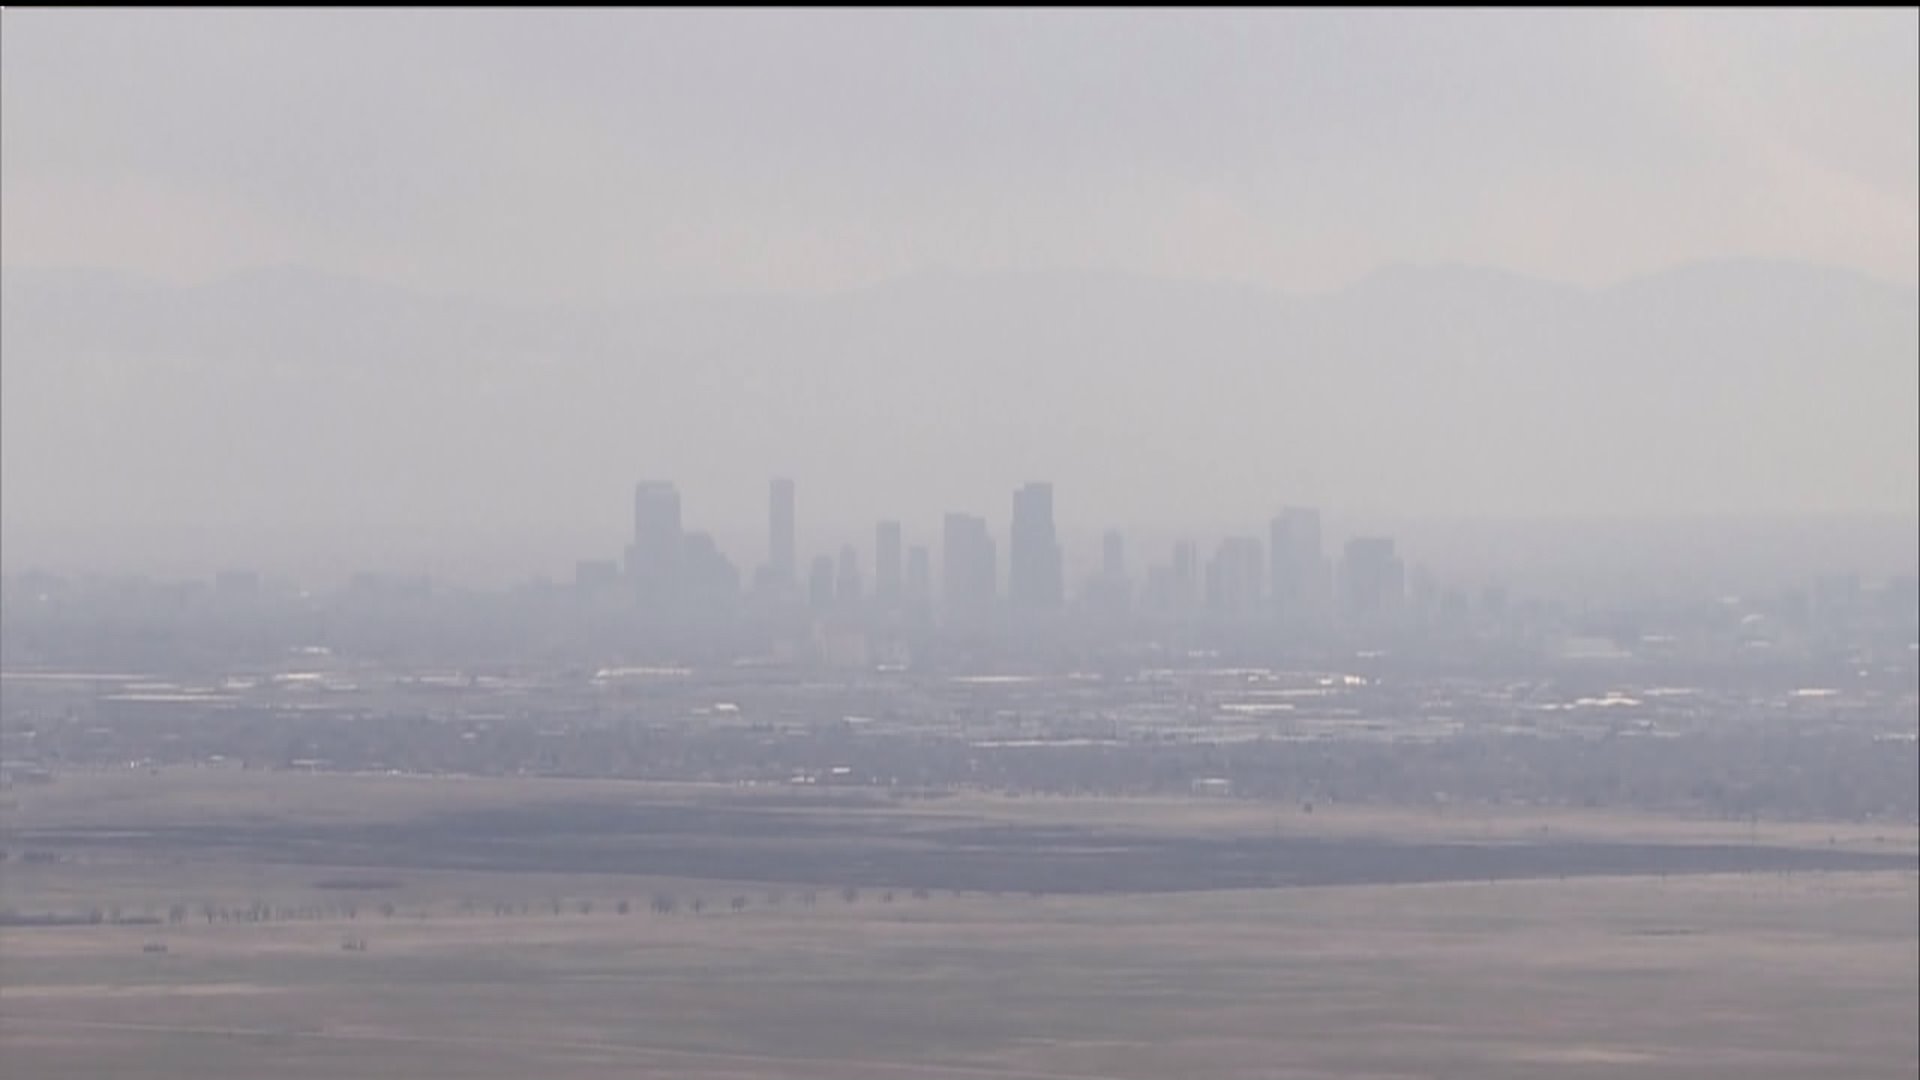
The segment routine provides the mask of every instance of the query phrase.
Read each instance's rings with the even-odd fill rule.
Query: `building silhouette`
[[[1192,541],[1180,541],[1175,544],[1171,566],[1169,608],[1175,615],[1188,615],[1198,609],[1200,574],[1197,545]]]
[[[1100,571],[1087,583],[1085,594],[1086,603],[1095,611],[1107,615],[1123,614],[1130,608],[1132,599],[1132,583],[1126,571],[1123,535],[1117,530],[1109,530],[1103,535]]]
[[[736,567],[722,552],[710,533],[692,532],[685,535],[678,586],[681,615],[702,620],[723,617],[733,610],[739,591],[739,575]]]
[[[796,584],[796,554],[795,489],[793,480],[784,477],[771,480],[769,498],[769,549],[768,566],[771,580],[778,585],[789,586]]]
[[[618,563],[612,560],[582,560],[576,563],[574,579],[574,589],[580,595],[586,597],[603,597],[617,594],[620,573]]]
[[[1010,607],[1024,611],[1056,610],[1063,603],[1062,556],[1056,533],[1053,512],[1053,489],[1050,483],[1037,482],[1027,484],[1014,492],[1011,524],[1008,596]]]
[[[1397,618],[1405,598],[1405,573],[1403,564],[1395,553],[1393,539],[1384,537],[1355,537],[1346,543],[1342,569],[1342,596],[1346,614],[1360,624],[1376,623]]]
[[[942,561],[942,599],[946,623],[957,626],[979,625],[992,613],[997,593],[997,563],[995,546],[984,518],[962,513],[948,513],[944,519]]]
[[[898,610],[902,600],[903,574],[901,524],[897,521],[882,521],[876,526],[875,543],[875,599],[881,607],[887,610]]]
[[[932,614],[932,592],[930,554],[925,545],[914,545],[908,551],[906,563],[905,608],[909,619],[915,626],[925,626],[930,622]]]
[[[1257,613],[1262,606],[1263,549],[1257,537],[1230,537],[1220,541],[1207,567],[1205,577],[1206,607],[1213,615],[1235,619],[1244,619]]]
[[[1328,597],[1328,572],[1322,546],[1320,514],[1315,508],[1286,507],[1270,522],[1268,551],[1270,596],[1275,617],[1285,625],[1301,626],[1310,624],[1323,615]]]
[[[808,607],[816,612],[824,612],[833,606],[835,591],[835,565],[832,556],[822,555],[812,560],[808,580]]]
[[[681,563],[685,542],[682,525],[680,496],[673,484],[662,482],[642,482],[636,485],[633,512],[633,536],[627,552],[627,569],[636,605],[644,612],[654,616],[669,617],[677,613],[681,578]]]
[[[863,582],[860,574],[858,553],[851,544],[841,547],[834,582],[834,601],[840,607],[852,607],[859,604],[863,595]]]

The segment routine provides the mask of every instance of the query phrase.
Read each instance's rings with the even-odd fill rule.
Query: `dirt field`
[[[339,923],[7,931],[0,1030],[10,1077],[545,1077],[1402,1076],[1912,1077],[1916,1066],[1915,884],[1910,875],[1702,878],[1276,890],[1127,898],[940,898],[687,914],[361,920],[369,951],[343,953]]]
[[[68,848],[66,863],[0,866],[0,902],[27,911],[119,903],[127,915],[186,908],[179,923],[0,929],[0,1069],[10,1078],[601,1078],[1223,1077],[1912,1077],[1920,1066],[1917,883],[1912,869],[1691,874],[1080,895],[863,887],[851,903],[835,888],[624,873],[349,867],[263,859],[259,842],[169,849],[150,840],[160,826],[280,829],[293,822],[363,825],[556,802],[544,786],[257,777],[203,790],[146,775],[32,792],[6,814],[11,828],[120,830],[149,840]],[[971,799],[913,805],[937,830],[1013,824],[1226,842],[1273,829],[1270,810],[1215,805],[1081,806]],[[1402,843],[1526,838],[1528,823],[1350,811],[1280,828]],[[1740,842],[1719,825],[1563,818],[1541,822],[1591,838],[1678,844]],[[1889,854],[1903,838],[1817,830],[1766,836],[1763,822],[1745,842]],[[641,802],[737,806],[738,793],[693,788],[647,791]],[[280,912],[256,923],[237,914],[255,902]],[[806,810],[860,820],[857,806]],[[605,797],[621,806],[635,791],[615,785]],[[201,907],[233,909],[210,922]]]
[[[1910,869],[1916,866],[1909,829],[1827,831],[1824,843],[1801,827],[1739,831],[1723,822],[1651,824],[1645,820],[1336,810],[1314,811],[1217,800],[1061,800],[1004,798],[898,799],[857,791],[801,793],[717,786],[575,785],[554,781],[446,781],[184,771],[89,779],[72,790],[32,789],[23,797],[7,841],[11,847],[72,863],[306,865],[322,877],[348,870],[398,880],[417,871],[489,871],[519,874],[610,874],[805,886],[1050,893],[1137,893],[1251,888],[1730,872]],[[19,875],[29,899],[48,876],[36,865]]]

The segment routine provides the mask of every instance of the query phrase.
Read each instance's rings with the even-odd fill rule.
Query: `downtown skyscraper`
[[[902,602],[903,565],[902,527],[899,521],[882,521],[876,526],[875,545],[875,599],[884,610],[896,610]]]
[[[1271,601],[1276,619],[1286,626],[1306,626],[1324,616],[1330,581],[1322,544],[1321,521],[1318,509],[1301,507],[1286,507],[1270,522],[1268,552]]]
[[[1008,593],[1010,606],[1016,610],[1035,611],[1058,609],[1064,601],[1062,554],[1056,533],[1053,512],[1053,489],[1050,483],[1036,482],[1027,484],[1014,492],[1010,541],[1009,586]]]
[[[962,513],[948,513],[944,520],[942,558],[942,599],[945,622],[951,626],[977,626],[991,616],[997,593],[997,563],[995,546],[984,518]]]
[[[773,582],[783,586],[795,585],[797,568],[796,561],[795,488],[793,479],[781,477],[771,480],[769,498],[769,549],[768,572]]]
[[[643,610],[656,615],[671,615],[678,606],[685,538],[682,525],[680,496],[674,484],[662,482],[642,482],[636,485],[633,508],[633,537],[627,553],[627,572],[636,603]]]
[[[1387,537],[1355,537],[1347,541],[1341,570],[1342,594],[1346,616],[1362,625],[1394,621],[1400,615],[1406,598],[1404,564],[1395,552],[1394,540]]]

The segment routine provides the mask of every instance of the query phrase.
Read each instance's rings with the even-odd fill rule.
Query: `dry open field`
[[[7,1077],[545,1078],[1218,1077],[1912,1077],[1920,1066],[1920,981],[1911,834],[1598,817],[1321,811],[1310,816],[1189,800],[1120,804],[969,798],[869,808],[758,802],[757,810],[844,823],[754,841],[811,846],[844,877],[851,851],[924,847],[947,829],[981,830],[968,848],[998,851],[999,829],[1038,829],[1036,863],[1101,836],[1187,838],[1204,847],[1256,836],[1423,845],[1531,842],[1539,833],[1676,846],[1722,843],[1896,856],[1896,869],[1586,874],[1527,879],[1071,894],[936,888],[865,884],[852,904],[827,883],[697,879],[642,871],[658,848],[622,846],[598,816],[556,818],[554,845],[575,853],[603,844],[620,873],[470,866],[354,868],[338,846],[357,835],[378,846],[440,833],[346,833],[274,860],[270,840],[292,824],[353,826],[571,804],[738,807],[751,795],[710,789],[352,778],[128,774],[15,791],[9,848],[36,834],[71,857],[55,865],[0,865],[0,903],[30,911],[119,903],[128,914],[190,905],[181,924],[0,929],[0,1069]],[[204,921],[200,906],[254,903],[309,912],[265,922]],[[119,830],[128,842],[61,845],[65,830]],[[740,818],[691,816],[674,836]],[[650,898],[674,895],[674,913],[651,911]],[[365,937],[366,952],[342,951],[347,936]],[[318,889],[343,879],[378,888]]]

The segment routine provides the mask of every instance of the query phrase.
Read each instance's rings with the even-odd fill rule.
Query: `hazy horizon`
[[[1127,529],[1143,565],[1169,537],[1258,532],[1281,504],[1313,505],[1357,530],[1405,529],[1408,558],[1458,564],[1498,540],[1422,541],[1463,532],[1444,522],[1713,521],[1881,522],[1864,545],[1812,544],[1806,559],[1899,561],[1920,506],[1920,96],[1915,12],[482,12],[451,22],[420,12],[54,12],[6,12],[0,271],[6,279],[3,564],[198,573],[233,564],[325,576],[385,567],[497,582],[620,555],[636,480],[676,481],[690,527],[713,531],[745,574],[763,559],[766,478],[796,476],[807,551],[870,543],[873,521],[894,517],[937,554],[940,513],[965,509],[1004,532],[1011,489],[1032,478],[1056,483],[1062,538]]]
[[[1920,790],[1920,9],[31,9],[0,7],[0,1055],[11,1075],[132,1080],[1055,1078],[1235,1080],[1259,1076],[1914,1077]]]
[[[233,266],[177,281],[137,268],[73,262],[59,263],[0,262],[0,273],[42,277],[68,276],[120,280],[145,287],[192,290],[275,275],[352,282],[430,300],[494,304],[532,310],[609,311],[657,300],[725,301],[826,298],[881,291],[920,281],[987,279],[1080,279],[1160,282],[1243,291],[1284,299],[1305,300],[1324,298],[1359,289],[1396,274],[1451,273],[1526,281],[1587,294],[1601,293],[1682,272],[1717,267],[1788,265],[1853,277],[1877,287],[1920,295],[1920,284],[1845,264],[1753,254],[1729,254],[1677,260],[1598,281],[1580,281],[1491,263],[1449,259],[1386,259],[1358,270],[1351,278],[1302,289],[1250,277],[1196,275],[1171,276],[1133,269],[1066,263],[1004,269],[964,268],[937,262],[905,268],[873,280],[818,288],[676,288],[669,284],[635,291],[624,296],[573,303],[496,294],[460,288],[426,287],[355,272],[345,272],[295,260],[269,261]]]

